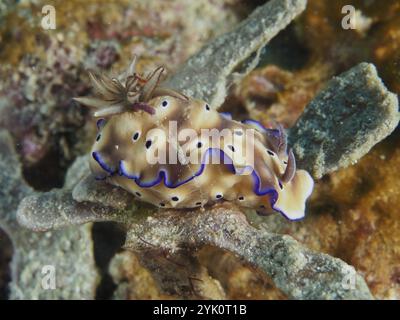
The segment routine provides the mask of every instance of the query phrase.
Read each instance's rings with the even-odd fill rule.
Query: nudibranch
[[[90,71],[89,76],[93,84],[95,93],[93,97],[74,98],[79,102],[95,109],[94,116],[98,118],[98,133],[91,151],[90,167],[96,178],[123,188],[139,199],[163,208],[191,208],[200,207],[223,200],[234,202],[242,207],[255,209],[259,214],[269,214],[273,209],[292,221],[304,217],[305,203],[313,188],[313,179],[305,170],[296,170],[295,158],[291,150],[287,151],[286,135],[280,124],[273,128],[266,128],[256,121],[251,120],[239,122],[231,119],[229,115],[215,111],[207,102],[192,98],[176,91],[158,86],[164,69],[161,66],[147,76],[135,73],[135,58],[127,71],[113,78]],[[202,134],[205,132],[228,133],[219,136]]]

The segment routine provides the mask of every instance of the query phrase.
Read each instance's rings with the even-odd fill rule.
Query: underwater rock
[[[400,141],[396,132],[376,146],[355,165],[330,174],[316,184],[315,192],[308,206],[307,218],[294,224],[289,224],[279,216],[259,217],[255,215],[249,216],[254,225],[269,232],[289,234],[309,248],[335,256],[354,266],[364,277],[373,295],[378,299],[400,299],[400,283],[398,277],[398,267],[400,263],[400,213],[399,209],[400,203]]]
[[[14,248],[15,252],[12,265],[11,265],[14,276],[9,284],[10,288],[10,299],[94,299],[97,282],[97,273],[94,261],[91,243],[91,225],[86,225],[78,228],[74,227],[67,228],[63,230],[41,234],[35,234],[24,232],[24,234],[20,233],[17,241],[15,235],[11,235],[14,241]],[[41,286],[45,274],[44,271],[46,266],[54,267],[56,286],[53,291]]]
[[[252,58],[251,62],[241,73],[245,75],[254,68],[258,61],[260,49],[281,30],[285,28],[291,21],[305,9],[306,5],[306,0],[272,0],[256,9],[249,17],[238,25],[234,30],[219,37],[202,48],[198,53],[193,56],[171,77],[162,84],[187,94],[189,96],[207,101],[212,107],[217,108],[222,104],[227,95],[227,90],[233,80],[232,75],[236,72],[241,63],[244,63],[253,54],[257,52],[256,56]]]
[[[366,284],[362,277],[355,272],[354,268],[337,259],[325,254],[317,253],[303,247],[289,236],[261,232],[248,224],[243,213],[233,207],[221,205],[202,212],[200,210],[183,213],[176,211],[167,211],[161,212],[156,216],[150,217],[141,223],[132,225],[128,232],[125,246],[140,253],[144,250],[153,250],[166,251],[172,253],[183,253],[187,247],[191,252],[205,245],[211,245],[232,252],[255,267],[262,269],[274,282],[276,286],[290,298],[303,299],[371,299],[372,297]],[[354,287],[348,287],[348,282],[353,277],[354,281]]]
[[[89,169],[88,155],[84,155],[76,158],[75,160],[68,169],[66,174],[65,177],[65,182],[63,188],[66,189],[72,189],[81,181],[87,176]]]
[[[98,204],[88,204],[84,211],[78,206],[72,212],[68,222],[64,219],[65,225],[82,223],[82,214],[89,221],[102,221],[108,219],[121,222],[125,219],[125,225],[129,226],[126,247],[137,252],[143,258],[142,263],[155,263],[155,259],[166,253],[172,258],[179,254],[184,254],[177,261],[184,261],[194,259],[188,252],[180,252],[180,247],[200,248],[205,245],[210,245],[233,252],[255,267],[260,268],[272,278],[276,286],[290,297],[306,299],[348,299],[355,298],[364,299],[372,297],[363,279],[355,273],[354,268],[337,259],[330,256],[313,252],[303,247],[290,237],[261,232],[248,224],[242,212],[232,206],[216,206],[211,209],[185,212],[178,211],[165,211],[154,214],[142,214],[138,211],[130,213],[128,222],[126,218],[112,217],[119,213],[110,208],[103,207],[104,212],[101,217],[98,212]],[[25,215],[29,212],[39,212],[46,218],[41,221],[57,221],[51,214],[58,216],[53,207],[37,205],[33,207],[30,201],[28,207],[24,200],[20,205],[18,216]],[[187,283],[188,276],[175,280],[179,283],[186,282],[186,286],[180,287],[188,291],[171,291],[171,285],[174,289],[176,283],[167,283],[168,287],[164,288],[167,294],[181,294],[190,295],[191,290]],[[349,275],[355,275],[357,287],[351,290],[345,290]],[[196,274],[198,267],[196,261],[186,265],[187,269],[183,274]],[[25,226],[37,229],[36,225],[30,224],[25,219]],[[37,201],[50,202],[37,196]],[[166,274],[154,274],[162,279]],[[48,228],[62,226],[49,224]],[[270,254],[266,254],[268,249],[273,250]],[[164,281],[159,280],[160,287]],[[153,270],[161,270],[153,266]],[[149,261],[145,257],[152,257]],[[128,214],[125,210],[123,215]]]
[[[292,145],[299,167],[307,170],[316,178],[320,178],[325,174],[355,163],[375,145],[389,135],[396,127],[399,121],[398,100],[396,95],[388,91],[378,76],[374,64],[362,63],[339,76],[332,79],[322,91],[309,104],[295,125],[290,131],[289,138],[289,145]]]
[[[15,211],[21,199],[35,193],[22,178],[20,164],[14,149],[12,138],[7,131],[1,130],[0,135],[0,226],[11,239],[13,247],[13,256],[11,266],[11,281],[9,285],[11,299],[94,299],[97,276],[92,249],[91,226],[71,227],[58,231],[49,232],[45,234],[37,234],[20,227],[16,220]],[[42,273],[46,266],[54,266],[56,285],[55,290],[42,288],[42,280],[46,273]]]
[[[101,199],[101,205],[108,206],[117,209],[128,209],[135,210],[136,206],[135,200],[130,193],[118,187],[108,188],[105,183],[102,182],[95,179],[93,175],[87,175],[88,169],[86,175],[73,189],[72,194],[73,199],[79,202],[87,201],[92,202],[98,202],[97,199]],[[86,165],[87,167],[89,162],[87,162]]]

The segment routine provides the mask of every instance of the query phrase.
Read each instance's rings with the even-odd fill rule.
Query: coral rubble
[[[32,233],[18,225],[15,213],[19,200],[35,193],[26,183],[21,176],[20,164],[14,149],[12,139],[9,133],[3,130],[0,133],[0,183],[1,187],[0,196],[0,225],[10,238],[13,246],[13,256],[11,264],[11,281],[9,287],[11,299],[94,299],[97,277],[93,256],[90,224],[79,227],[71,227],[61,230],[42,234]],[[43,271],[43,266],[53,266],[56,271],[56,288],[47,290],[42,287]]]
[[[372,64],[362,63],[330,81],[327,85],[306,108],[295,125],[290,131],[290,141],[298,158],[299,166],[310,170],[315,177],[320,178],[325,174],[354,163],[369,151],[374,145],[388,136],[397,126],[399,121],[398,102],[397,96],[387,90],[378,76],[375,68]]]

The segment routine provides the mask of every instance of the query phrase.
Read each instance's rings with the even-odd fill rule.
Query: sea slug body
[[[158,68],[146,78],[135,73],[135,60],[125,73],[116,78],[111,78],[91,72],[89,74],[97,94],[93,97],[75,98],[80,102],[96,109],[94,116],[99,117],[98,124],[99,131],[91,151],[90,167],[96,178],[124,188],[140,200],[151,203],[162,208],[195,208],[221,201],[232,201],[243,207],[253,208],[260,214],[267,214],[273,209],[292,221],[304,217],[306,199],[310,196],[313,188],[313,180],[305,170],[296,170],[295,158],[291,150],[287,151],[286,137],[282,127],[278,125],[276,129],[270,129],[253,120],[239,122],[231,119],[230,115],[215,111],[207,102],[191,98],[175,91],[157,86],[164,68]],[[216,135],[205,135],[204,132],[220,133]]]

